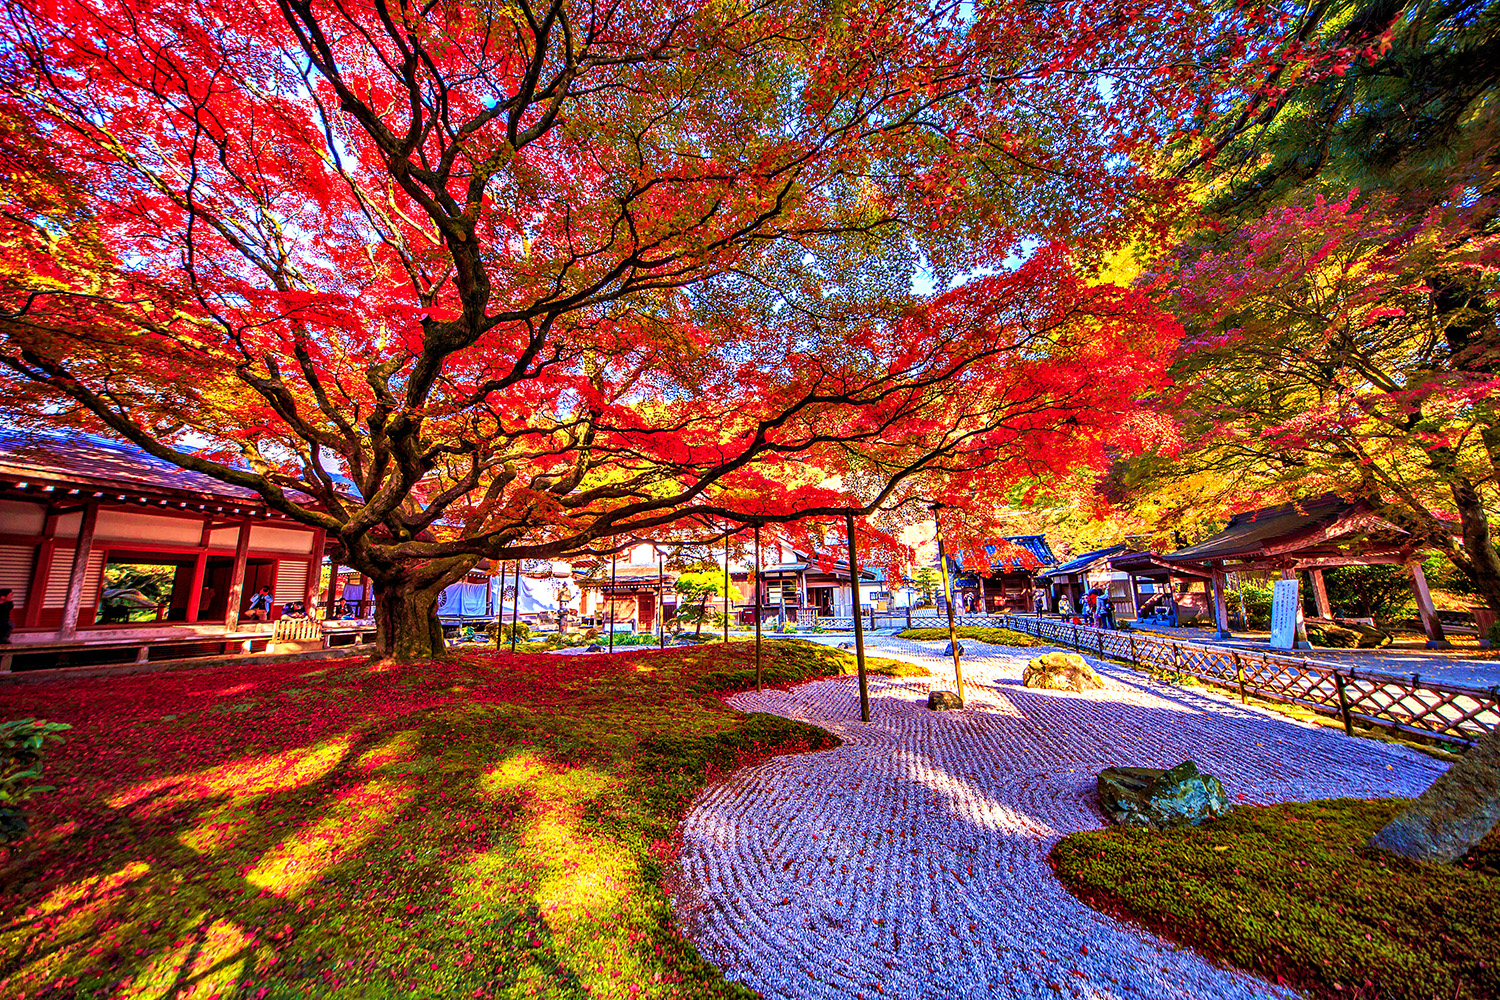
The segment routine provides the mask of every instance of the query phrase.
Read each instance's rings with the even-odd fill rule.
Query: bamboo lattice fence
[[[1341,720],[1347,733],[1357,723],[1471,744],[1500,724],[1500,688],[1480,689],[1422,681],[1420,675],[1404,676],[1355,670],[1310,658],[1257,652],[1180,641],[1136,631],[1101,630],[1057,620],[1005,615],[996,624],[1060,645],[1126,662],[1156,673],[1187,675],[1238,691],[1243,701],[1247,694],[1303,706]]]

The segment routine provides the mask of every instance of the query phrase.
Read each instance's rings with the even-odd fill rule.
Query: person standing
[[[13,592],[11,588],[2,588],[0,592],[0,643],[10,643],[13,626],[12,615],[14,609]]]
[[[1034,601],[1036,616],[1038,619],[1042,619],[1045,608],[1045,597],[1039,590],[1035,595]]]
[[[1112,600],[1107,593],[1101,593],[1097,600],[1098,628],[1113,630],[1117,627],[1114,620]]]

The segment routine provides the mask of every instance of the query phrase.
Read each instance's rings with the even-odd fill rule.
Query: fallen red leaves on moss
[[[390,667],[352,659],[65,680],[0,688],[0,717],[37,715],[75,726],[47,764],[57,791],[34,802],[34,835],[0,870],[0,993],[8,997],[245,996],[506,996],[510,995],[741,996],[676,933],[660,882],[678,817],[694,793],[715,776],[775,754],[834,745],[834,737],[811,726],[730,711],[715,693],[754,673],[749,646],[714,646],[606,655],[473,654],[442,662]],[[767,644],[766,677],[772,684],[841,671],[847,656],[798,644]]]

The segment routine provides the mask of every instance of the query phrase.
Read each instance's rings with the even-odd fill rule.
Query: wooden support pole
[[[91,552],[97,523],[98,503],[88,503],[84,509],[74,554],[58,637],[62,642],[76,638],[79,617],[82,610],[84,581]]]
[[[248,521],[240,521],[227,599],[226,629],[233,632],[238,626],[242,600],[251,526]]]
[[[510,645],[512,654],[516,651],[517,641],[519,602],[521,594],[521,563],[519,559],[516,561],[515,592],[513,596],[512,621],[512,631],[510,639]]]
[[[1341,719],[1347,736],[1353,736],[1349,705],[1346,693],[1344,676],[1336,670],[1334,676],[1337,692]]]
[[[956,692],[961,705],[964,701],[962,671],[960,660],[959,644],[956,632],[953,608],[952,592],[946,559],[945,548],[940,524],[939,509],[936,505],[933,509],[942,582],[947,609],[948,627],[950,638],[950,646],[955,670]]]
[[[340,564],[330,560],[330,573],[325,618],[332,621],[336,616],[337,599],[339,588]]]
[[[1323,568],[1312,568],[1309,572],[1318,618],[1326,620],[1331,620],[1333,616],[1325,585]]]
[[[1451,644],[1447,641],[1430,594],[1427,582],[1420,561],[1412,561],[1407,565],[1427,639],[1427,648],[1451,649]]]
[[[1213,609],[1217,628],[1217,638],[1221,640],[1231,638],[1231,633],[1229,629],[1227,607],[1225,594],[1226,590],[1225,572],[1221,568],[1213,571],[1212,580]]]
[[[207,552],[202,550],[196,555],[185,617],[185,621],[189,623],[197,623],[201,612],[201,600],[206,570]]]
[[[326,539],[326,531],[320,528],[315,530],[312,546],[308,562],[308,570],[303,603],[304,611],[310,620],[314,618],[318,592],[321,582],[322,564]],[[330,575],[330,592],[333,588],[333,581]]]
[[[867,686],[863,623],[859,610],[857,597],[858,577],[859,572],[856,545],[854,518],[852,514],[846,514],[846,528],[851,584],[854,588],[855,602],[853,618],[854,622],[858,683],[860,698],[861,719],[865,722],[870,722],[869,699]]]
[[[729,640],[730,590],[731,583],[730,564],[730,533],[726,529],[725,543],[724,590],[724,613],[723,636],[726,647]]]
[[[617,578],[617,557],[618,553],[612,552],[611,557],[611,566],[610,587],[607,600],[609,633],[609,651],[613,653],[615,638],[615,611],[617,604],[616,582]]]
[[[756,641],[755,652],[757,693],[762,690],[762,631],[761,614],[762,602],[760,597],[761,575],[760,527],[757,523],[754,529],[755,563],[754,567],[755,577],[753,591],[756,595],[755,608]]]
[[[54,558],[56,554],[56,527],[59,515],[49,510],[45,520],[44,538],[38,550],[26,596],[21,623],[23,627],[34,627],[38,624]]]
[[[1311,649],[1311,644],[1307,637],[1306,622],[1300,586],[1296,606],[1295,647],[1299,649]],[[1285,567],[1282,571],[1282,579],[1297,580],[1298,576],[1296,571]]]

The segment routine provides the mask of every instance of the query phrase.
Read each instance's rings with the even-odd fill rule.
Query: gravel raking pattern
[[[1232,799],[1256,803],[1343,796],[1416,795],[1444,766],[1414,751],[1297,723],[1211,695],[1155,685],[1121,667],[1096,661],[1107,689],[1083,694],[1032,691],[1018,682],[1026,660],[1044,650],[1010,651],[976,645],[964,660],[967,708],[938,714],[925,708],[929,688],[951,686],[951,663],[914,644],[886,641],[877,652],[925,663],[938,677],[902,680],[871,678],[871,723],[860,723],[854,678],[817,681],[789,690],[739,694],[729,704],[820,724],[847,741],[835,750],[770,760],[704,791],[684,820],[678,912],[693,941],[727,974],[770,997],[869,1000],[878,997],[1073,997],[1118,1000],[1284,997],[1289,993],[1240,972],[1226,970],[1078,903],[1057,881],[1046,860],[1052,844],[1066,833],[1105,825],[1092,796],[1095,772],[1112,764],[1169,766],[1188,758],[1223,780]]]

